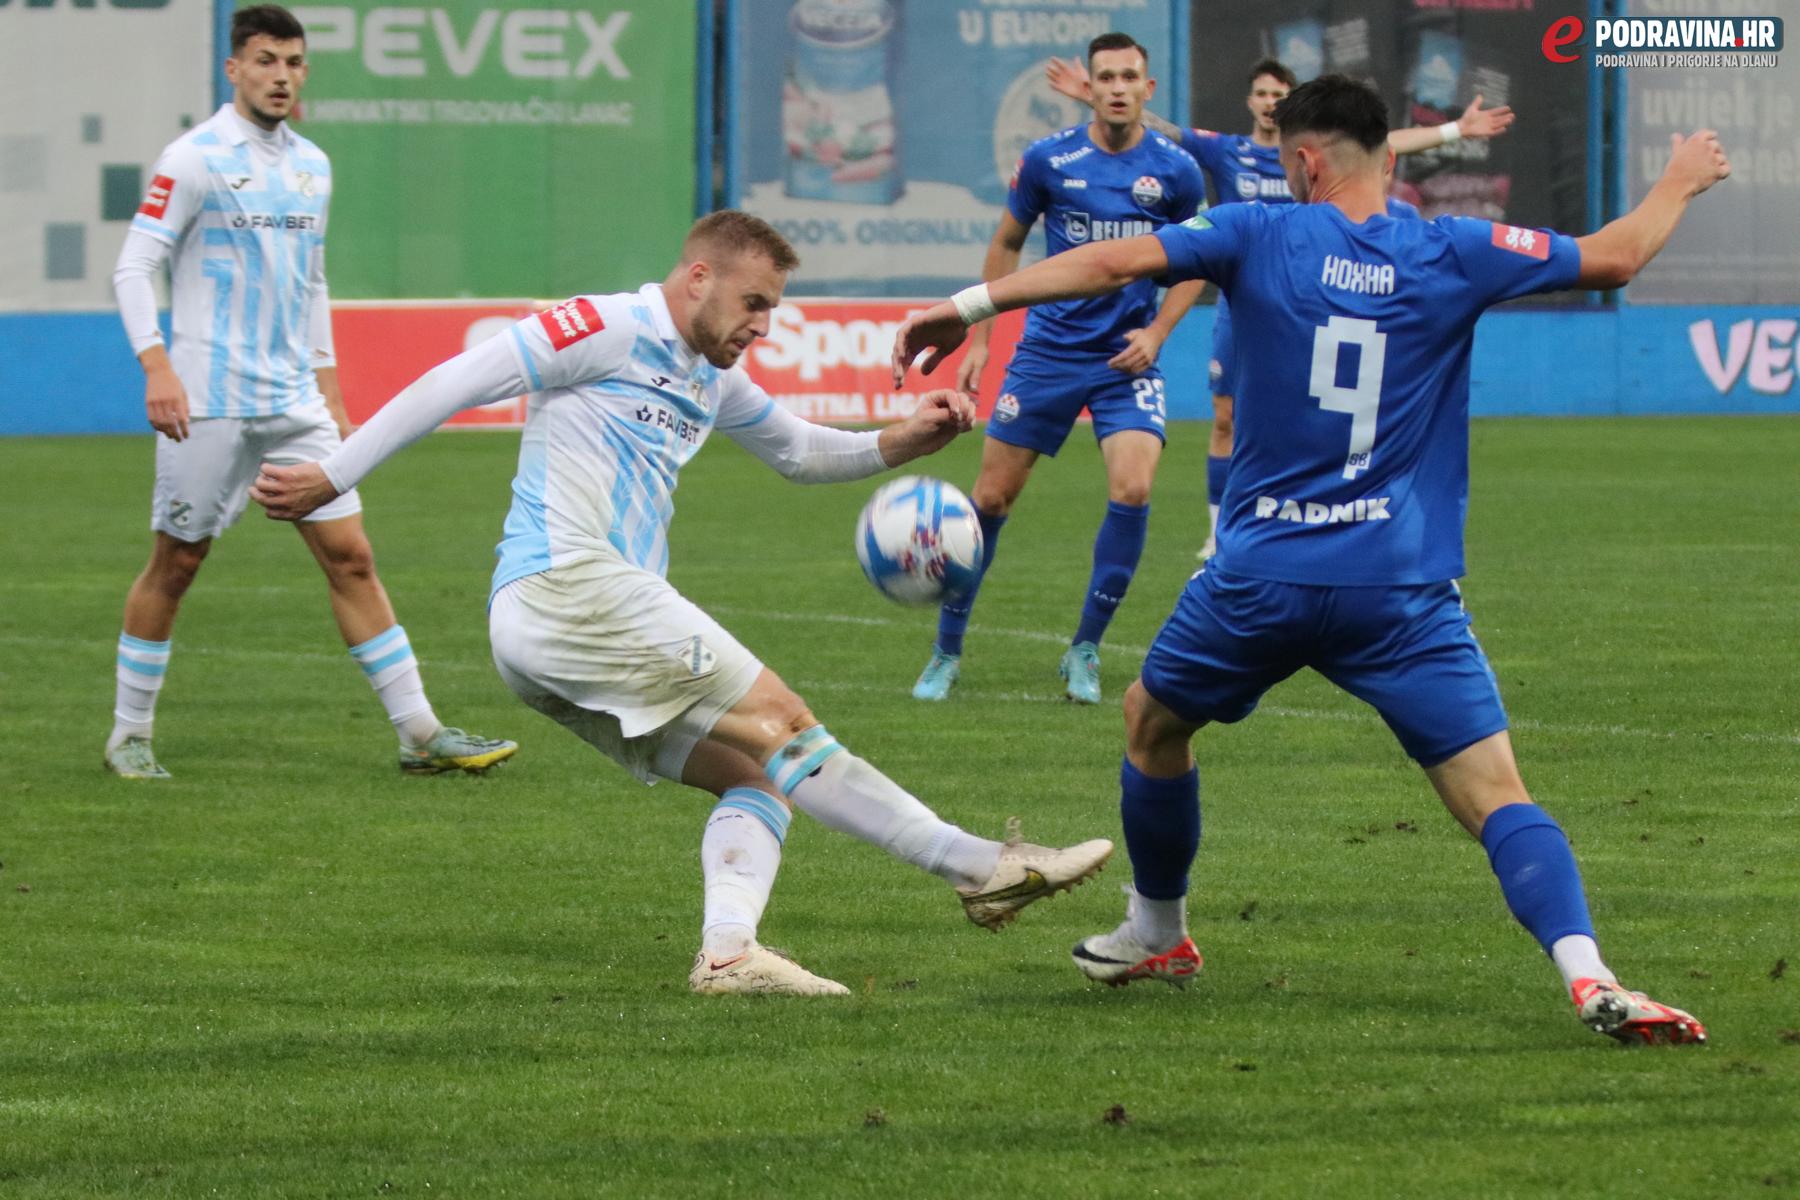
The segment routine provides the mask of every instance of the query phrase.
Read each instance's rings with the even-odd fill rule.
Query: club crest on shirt
[[[313,173],[306,171],[301,171],[296,174],[297,189],[303,197],[311,198],[316,195],[316,188]]]
[[[1132,187],[1132,197],[1141,207],[1148,207],[1158,202],[1163,198],[1164,191],[1159,179],[1146,175],[1136,180]]]
[[[693,404],[704,414],[710,412],[709,400],[706,395],[705,383],[701,380],[695,379],[689,383],[690,394]]]

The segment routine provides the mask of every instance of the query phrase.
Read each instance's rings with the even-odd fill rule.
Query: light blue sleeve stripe
[[[134,673],[150,676],[161,676],[165,674],[167,669],[167,663],[148,663],[129,658],[124,654],[119,654],[117,658],[117,664]]]
[[[154,642],[136,638],[130,635],[121,633],[119,643],[120,647],[151,653],[169,653],[171,641]]]
[[[534,391],[542,391],[544,386],[540,375],[531,357],[529,350],[515,325],[510,331],[530,382]]]
[[[775,400],[770,399],[754,418],[731,426],[718,426],[721,432],[738,431],[752,427],[767,419],[771,412],[776,406]]]
[[[409,644],[401,646],[385,656],[373,661],[358,660],[364,673],[371,676],[381,671],[409,660],[413,657],[413,651]]]
[[[396,624],[384,632],[365,642],[350,648],[350,653],[359,659],[380,650],[398,638],[405,637],[403,626]]]

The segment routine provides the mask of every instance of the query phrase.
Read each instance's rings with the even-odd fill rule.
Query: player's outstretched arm
[[[1005,311],[1052,301],[1092,297],[1115,291],[1134,281],[1164,274],[1169,262],[1161,241],[1152,234],[1131,238],[1093,243],[1054,255],[1023,270],[968,289],[909,318],[897,332],[893,358],[893,376],[896,388],[902,385],[908,370],[921,353],[926,355],[920,370],[927,376],[962,343],[969,327]]]
[[[1671,134],[1672,154],[1662,176],[1636,208],[1590,235],[1575,239],[1582,257],[1577,287],[1600,290],[1625,286],[1657,255],[1679,222],[1690,200],[1730,175],[1729,162],[1714,130],[1701,130],[1685,137]]]
[[[519,395],[530,390],[504,336],[493,338],[432,369],[402,391],[323,462],[281,466],[264,462],[250,493],[273,520],[299,520],[349,490],[387,458],[440,425],[457,411]]]
[[[982,272],[982,281],[993,281],[1017,270],[1024,245],[1030,231],[1030,225],[1021,222],[1008,211],[1004,210],[984,258]],[[971,396],[978,395],[981,378],[989,357],[988,346],[993,322],[979,322],[970,332],[969,348],[958,368],[956,386]]]
[[[1438,126],[1416,126],[1390,131],[1388,138],[1390,148],[1399,156],[1436,148],[1457,140],[1484,140],[1502,135],[1514,123],[1516,116],[1510,106],[1482,107],[1483,95],[1477,94],[1458,119]]]

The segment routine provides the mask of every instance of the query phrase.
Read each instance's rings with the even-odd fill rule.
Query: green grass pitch
[[[4,440],[7,562],[0,585],[0,1197],[1183,1196],[1800,1196],[1800,523],[1794,489],[1800,429],[1791,418],[1476,422],[1467,598],[1506,694],[1526,783],[1572,835],[1606,953],[1626,982],[1695,1011],[1713,1034],[1706,1048],[1629,1052],[1580,1028],[1547,960],[1508,916],[1486,865],[1371,713],[1313,676],[1283,684],[1245,724],[1199,735],[1206,831],[1190,908],[1207,969],[1188,990],[1090,986],[1068,964],[1070,944],[1117,921],[1127,862],[994,937],[967,924],[945,886],[804,820],[796,821],[763,936],[855,991],[847,1002],[717,999],[686,992],[699,915],[698,838],[708,803],[672,784],[648,789],[512,699],[488,663],[483,600],[517,440],[505,435],[441,434],[404,453],[364,487],[377,559],[444,718],[524,743],[517,760],[488,777],[402,778],[380,709],[334,634],[320,577],[295,535],[252,513],[220,542],[183,611],[156,737],[168,785],[128,784],[101,771],[122,594],[148,548],[149,438]],[[1118,710],[1061,703],[1054,666],[1075,619],[1105,492],[1095,449],[1082,431],[1026,492],[974,617],[961,689],[942,707],[906,698],[932,637],[932,614],[889,606],[858,575],[849,533],[872,483],[804,489],[784,483],[720,437],[685,474],[673,531],[673,579],[798,689],[838,737],[966,828],[996,836],[1014,813],[1035,841],[1117,835]],[[1204,430],[1180,426],[1163,465],[1144,563],[1103,651],[1103,680],[1115,701],[1194,564],[1204,503]],[[980,449],[970,437],[921,467],[967,486]]]

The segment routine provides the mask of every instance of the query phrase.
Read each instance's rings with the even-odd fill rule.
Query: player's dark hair
[[[778,271],[791,272],[799,266],[800,260],[790,243],[767,221],[746,212],[728,209],[713,212],[695,222],[684,240],[681,258],[683,265],[711,256],[720,262],[729,261],[745,253],[754,252],[765,254]]]
[[[1259,60],[1251,68],[1246,79],[1247,87],[1254,88],[1256,79],[1265,75],[1275,78],[1290,89],[1298,85],[1297,77],[1293,71],[1277,59],[1271,57]]]
[[[1345,135],[1370,152],[1385,145],[1389,130],[1387,106],[1379,94],[1366,84],[1338,73],[1318,77],[1297,87],[1275,106],[1273,117],[1283,138],[1307,132]]]
[[[305,37],[304,27],[290,11],[280,5],[266,4],[239,9],[233,13],[230,40],[232,55],[238,57],[250,40],[257,35],[266,35],[278,41],[299,39],[303,41]]]
[[[1142,55],[1147,68],[1149,61],[1149,51],[1128,34],[1115,31],[1102,34],[1096,37],[1088,44],[1087,61],[1091,70],[1093,58],[1098,52],[1110,50],[1135,50]]]

